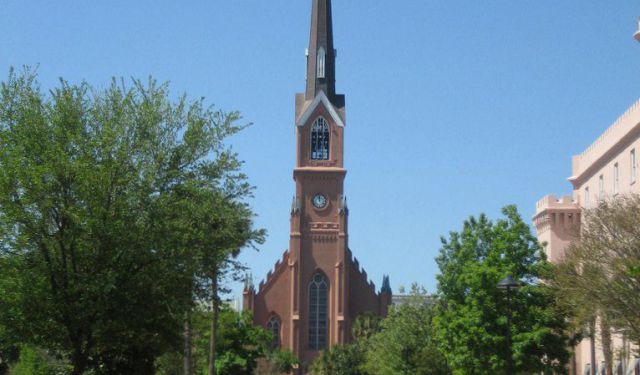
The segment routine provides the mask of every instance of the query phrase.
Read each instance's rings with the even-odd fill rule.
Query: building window
[[[324,118],[320,117],[313,123],[311,131],[311,159],[316,160],[329,160],[329,143],[330,139],[329,128],[328,124]]]
[[[327,348],[328,317],[327,316],[328,311],[327,307],[328,297],[328,285],[325,277],[320,273],[316,273],[311,282],[309,288],[309,348],[312,350],[322,350]]]
[[[591,375],[591,364],[585,364],[585,368],[583,374],[586,375]]]
[[[274,316],[268,321],[267,326],[267,331],[271,332],[273,336],[272,348],[276,348],[280,347],[280,326],[281,326],[279,318],[276,316]]]
[[[635,149],[632,149],[630,153],[630,169],[631,175],[630,182],[633,183],[636,181],[637,174],[637,170],[636,155]]]
[[[598,198],[601,202],[604,198],[604,177],[605,176],[601,175],[599,177],[599,196]]]
[[[325,78],[325,67],[326,53],[323,47],[320,47],[317,53],[317,78]]]
[[[623,363],[621,360],[617,360],[619,361],[616,361],[614,366],[613,373],[615,375],[625,375],[623,372]]]
[[[614,179],[613,186],[613,190],[614,194],[618,194],[619,190],[619,167],[617,162],[614,166],[614,170],[613,179]]]
[[[586,187],[584,193],[584,206],[585,208],[589,208],[589,203],[590,205],[589,198],[590,200],[589,193],[589,189],[590,188]]]

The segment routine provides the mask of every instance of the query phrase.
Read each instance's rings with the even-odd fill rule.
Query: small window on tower
[[[325,63],[326,53],[323,47],[320,47],[317,54],[317,78],[325,78]]]
[[[324,118],[320,117],[313,123],[311,130],[311,160],[329,160],[329,145],[330,139],[329,128],[328,124]]]

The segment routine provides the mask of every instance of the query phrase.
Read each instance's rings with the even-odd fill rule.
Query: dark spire
[[[383,275],[383,280],[381,290],[382,293],[387,293],[392,294],[392,290],[390,284],[390,279],[388,275]]]
[[[335,52],[333,44],[332,12],[331,7],[331,0],[312,0],[312,14],[310,40],[307,61],[307,79],[305,99],[311,100],[321,91],[323,91],[331,101],[335,94]]]

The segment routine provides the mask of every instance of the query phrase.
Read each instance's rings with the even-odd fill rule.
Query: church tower
[[[331,0],[312,0],[311,32],[307,58],[306,91],[295,97],[296,163],[293,173],[295,192],[292,203],[290,220],[291,224],[289,249],[256,291],[249,283],[244,292],[244,308],[253,312],[255,324],[261,325],[272,331],[276,339],[275,345],[291,350],[302,362],[300,374],[320,352],[337,344],[348,343],[351,339],[351,323],[359,314],[370,312],[384,316],[391,301],[391,292],[387,282],[379,294],[351,253],[348,246],[348,210],[344,187],[346,172],[344,165],[344,135],[346,120],[345,97],[335,93],[336,57],[333,40]]]

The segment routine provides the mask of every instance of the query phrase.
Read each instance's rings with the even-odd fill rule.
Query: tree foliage
[[[354,340],[359,341],[367,340],[380,331],[380,326],[382,319],[381,317],[371,312],[366,312],[356,317],[353,323],[352,329],[352,333]]]
[[[218,337],[216,371],[221,374],[248,375],[253,374],[257,366],[259,359],[264,359],[273,374],[287,373],[297,361],[291,352],[278,350],[271,347],[273,340],[272,334],[260,326],[254,326],[251,316],[248,312],[239,313],[222,304],[220,308],[217,333]],[[208,373],[210,310],[199,306],[192,312],[193,358],[194,375],[204,375]],[[158,375],[182,375],[182,352],[176,351],[163,355],[158,361]]]
[[[433,305],[427,302],[426,292],[415,284],[412,288],[412,297],[404,304],[392,307],[388,317],[381,321],[380,330],[365,342],[367,347],[365,368],[371,375],[391,375],[400,374],[423,375],[445,375],[450,373],[448,367],[446,359],[437,346],[435,329],[433,324],[434,314]]]
[[[511,275],[522,283],[520,290],[512,296],[513,323],[511,329],[515,367],[517,371],[527,372],[556,371],[562,373],[569,358],[567,350],[569,338],[566,333],[566,314],[557,304],[552,289],[539,281],[550,276],[551,266],[546,260],[543,250],[531,233],[528,225],[523,222],[515,207],[509,206],[502,210],[505,217],[493,223],[484,215],[466,220],[461,232],[451,232],[448,239],[442,238],[442,247],[437,260],[440,270],[438,277],[438,312],[435,320],[438,333],[438,341],[455,374],[504,374],[509,353],[506,342],[507,326],[507,301],[504,292],[497,288],[497,283],[507,275]]]
[[[20,349],[20,358],[11,368],[10,375],[66,375],[70,373],[72,369],[70,365],[62,358],[57,358],[53,356],[46,350],[23,345]]]
[[[365,361],[365,348],[359,343],[334,346],[329,350],[323,351],[312,364],[310,372],[314,375],[366,375],[367,373],[363,368]]]
[[[276,349],[267,355],[267,359],[268,373],[263,375],[276,375],[287,374],[291,373],[296,365],[299,365],[299,361],[295,355],[291,351],[287,350],[282,350]]]
[[[22,74],[10,73],[8,80],[0,85],[0,274],[0,331],[6,337],[68,357],[73,365],[73,374],[81,374],[90,367],[97,374],[152,374],[157,356],[179,347],[183,316],[191,306],[203,262],[232,254],[247,242],[246,234],[251,232],[251,211],[242,201],[250,189],[239,169],[240,161],[224,144],[226,138],[242,129],[238,112],[225,113],[204,105],[203,100],[189,101],[183,96],[172,102],[166,84],[134,82],[130,86],[115,80],[105,90],[97,90],[85,83],[73,85],[63,81],[47,95],[43,94],[32,71],[27,70]],[[195,231],[192,213],[199,207],[205,207],[213,218]],[[197,252],[190,248],[195,244],[201,245]]]

